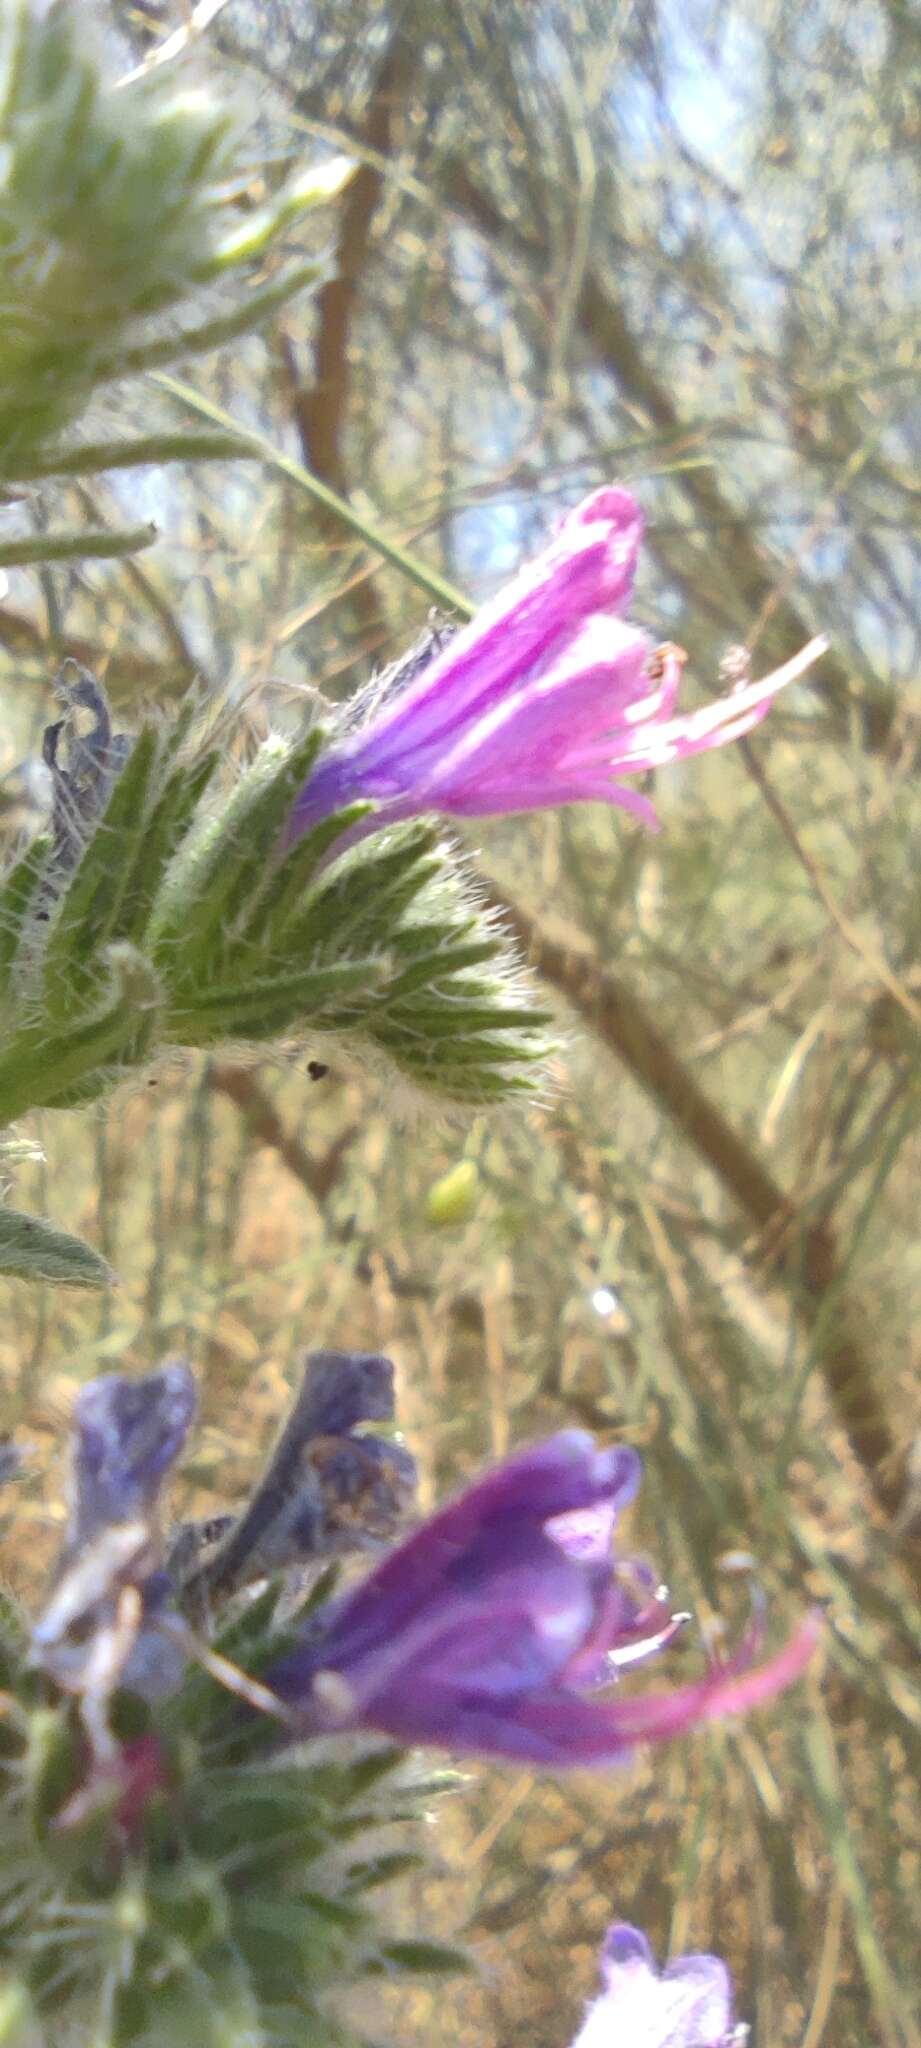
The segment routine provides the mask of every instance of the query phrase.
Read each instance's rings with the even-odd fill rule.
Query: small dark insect
[[[312,1081],[316,1082],[325,1078],[330,1071],[328,1065],[312,1058],[307,1064],[307,1074]]]

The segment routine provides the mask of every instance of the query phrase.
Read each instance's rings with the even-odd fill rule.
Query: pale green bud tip
[[[25,1984],[9,1981],[0,1986],[0,2048],[39,2048],[40,2037],[33,2003]]]
[[[479,1173],[475,1160],[465,1159],[460,1161],[433,1184],[429,1191],[426,1202],[426,1219],[433,1227],[448,1227],[466,1224],[476,1212],[479,1192]]]

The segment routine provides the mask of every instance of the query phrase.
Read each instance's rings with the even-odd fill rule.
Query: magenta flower
[[[677,1959],[658,1971],[647,1936],[628,1924],[616,1924],[609,1929],[600,1960],[603,1994],[590,2008],[572,2048],[742,2048],[748,2029],[733,2024],[731,1976],[719,1958],[696,1953]]]
[[[684,655],[672,644],[654,650],[645,634],[625,619],[643,531],[642,514],[628,491],[610,486],[596,491],[566,517],[544,550],[398,690],[374,701],[364,721],[323,753],[295,803],[287,831],[288,844],[323,818],[358,799],[376,802],[375,825],[432,811],[463,817],[515,812],[596,799],[629,809],[652,827],[658,822],[649,800],[623,785],[623,779],[738,738],[759,722],[779,689],[806,669],[824,649],[825,640],[814,640],[782,668],[756,683],[744,681],[713,704],[674,716]]]
[[[800,1675],[816,1644],[820,1623],[811,1613],[773,1660],[754,1667],[761,1631],[755,1627],[732,1659],[682,1688],[625,1698],[601,1696],[625,1667],[661,1651],[686,1617],[672,1615],[647,1566],[611,1557],[611,1537],[618,1515],[637,1490],[641,1469],[637,1453],[624,1447],[598,1450],[589,1435],[573,1429],[514,1457],[461,1494],[388,1556],[359,1587],[328,1606],[304,1641],[269,1675],[269,1682],[302,1716],[304,1732],[346,1727],[378,1730],[399,1741],[559,1768],[611,1764],[643,1742],[663,1740],[699,1722],[757,1705]]]

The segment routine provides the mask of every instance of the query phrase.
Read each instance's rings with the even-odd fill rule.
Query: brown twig
[[[341,204],[340,229],[333,275],[317,295],[313,384],[303,383],[291,334],[282,329],[279,346],[305,465],[321,480],[343,496],[348,494],[348,476],[343,446],[351,384],[350,333],[357,306],[361,278],[367,262],[375,212],[385,188],[384,170],[364,160],[346,187]],[[386,46],[371,89],[362,139],[381,160],[389,157],[395,108],[404,101],[416,61],[410,41],[399,28]],[[374,585],[360,580],[351,586],[351,602],[363,629],[378,635],[385,621]],[[338,523],[331,517],[332,528],[339,537]]]
[[[271,1099],[251,1068],[218,1062],[210,1071],[210,1085],[233,1101],[242,1112],[253,1135],[260,1143],[277,1151],[289,1170],[320,1206],[324,1205],[337,1181],[344,1158],[361,1127],[355,1123],[345,1128],[320,1158],[311,1154],[296,1135],[286,1128]]]
[[[762,1234],[817,1342],[817,1358],[834,1412],[866,1474],[874,1496],[890,1521],[899,1515],[903,1491],[902,1460],[872,1361],[853,1334],[853,1309],[845,1299],[834,1234],[825,1221],[811,1221],[784,1192],[761,1159],[695,1079],[641,1001],[615,977],[599,967],[593,955],[550,938],[537,919],[493,889],[489,898],[539,974],[564,995],[602,1042],[621,1059],[637,1082],[661,1107]]]

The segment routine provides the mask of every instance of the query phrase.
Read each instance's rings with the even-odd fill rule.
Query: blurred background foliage
[[[570,502],[606,477],[628,480],[650,518],[635,617],[690,650],[686,695],[709,695],[728,647],[748,644],[758,673],[824,629],[833,651],[777,708],[757,740],[658,777],[659,839],[598,808],[483,826],[470,847],[558,1007],[566,1044],[545,1106],[470,1119],[424,1114],[372,1075],[215,1058],[184,1064],[93,1112],[34,1115],[6,1169],[16,1202],[92,1239],[119,1277],[103,1299],[1,1280],[4,1424],[34,1447],[5,1568],[26,1591],[56,1543],[65,1418],[77,1383],[94,1371],[185,1347],[205,1377],[205,1420],[190,1478],[215,1508],[241,1499],[284,1405],[301,1346],[379,1346],[398,1361],[401,1416],[429,1505],[481,1461],[566,1420],[624,1435],[643,1449],[648,1475],[635,1526],[683,1606],[739,1620],[719,1557],[740,1548],[758,1558],[778,1631],[811,1593],[832,1603],[826,1678],[740,1727],[704,1733],[621,1775],[549,1785],[510,1772],[477,1774],[432,1830],[437,1875],[401,1907],[407,1927],[470,1940],[481,1972],[458,1991],[396,1993],[388,2024],[399,2040],[558,2048],[571,2037],[611,1913],[645,1924],[659,1948],[715,1947],[731,1962],[758,2048],[917,2048],[918,1754],[918,1305],[919,801],[921,24],[905,0],[592,0],[226,0],[225,6],[112,0],[97,15],[113,77],[145,63],[212,90],[238,132],[225,206],[234,227],[266,205],[300,164],[346,150],[360,166],[330,210],[281,223],[249,291],[334,245],[320,293],[279,304],[262,326],[183,351],[167,312],[133,378],[88,395],[71,446],[209,428],[195,465],[163,460],[11,481],[0,509],[0,542],[55,529],[158,529],[145,555],[6,568],[0,597],[1,829],[10,851],[44,799],[37,763],[56,667],[71,654],[105,682],[123,722],[201,680],[258,737],[308,692],[343,697],[422,628],[439,576],[476,599],[497,587]],[[361,537],[366,523],[417,558],[414,581]],[[317,501],[311,478],[349,501],[357,526]],[[670,1659],[679,1676],[698,1658],[691,1630]],[[260,443],[231,457],[220,435],[242,430]],[[237,304],[203,291],[202,324]]]

